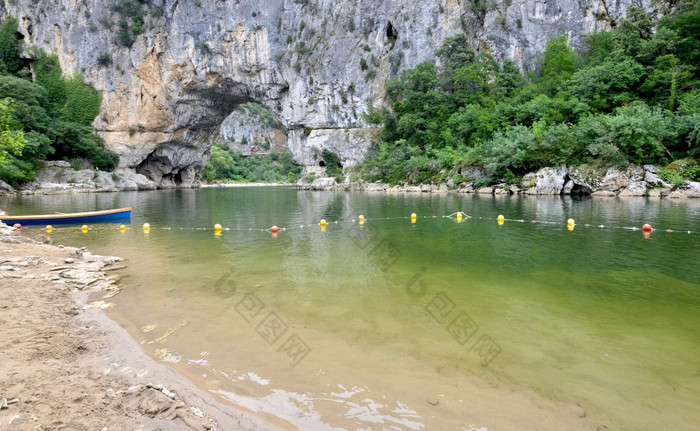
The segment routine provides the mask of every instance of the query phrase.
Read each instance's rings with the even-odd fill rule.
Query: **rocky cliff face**
[[[121,155],[120,169],[143,173],[162,187],[196,187],[202,167],[225,119],[230,130],[237,128],[237,106],[252,102],[266,106],[286,133],[286,145],[308,171],[319,171],[320,149],[329,148],[338,153],[345,167],[360,161],[374,134],[361,119],[369,104],[383,104],[385,79],[431,58],[443,39],[460,32],[466,33],[475,49],[490,52],[498,59],[512,58],[525,70],[533,70],[549,38],[566,31],[575,45],[581,45],[583,35],[608,26],[611,19],[624,15],[627,7],[633,4],[652,9],[651,0],[510,0],[491,2],[483,0],[343,0],[273,0],[262,2],[243,0],[152,0],[143,4],[135,0],[104,2],[97,0],[25,1],[5,0],[0,7],[3,16],[10,14],[18,18],[26,46],[57,54],[65,71],[82,70],[89,82],[104,92],[101,113],[94,123],[109,147]],[[126,3],[139,6],[143,25],[115,7]],[[120,42],[120,32],[141,31],[129,47]]]

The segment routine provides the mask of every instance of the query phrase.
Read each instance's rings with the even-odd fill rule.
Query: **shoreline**
[[[0,364],[0,375],[4,376],[0,396],[0,429],[32,430],[44,427],[80,429],[242,430],[257,431],[285,429],[277,418],[223,403],[169,367],[150,358],[124,328],[107,316],[102,308],[109,307],[109,296],[116,291],[107,272],[120,262],[119,258],[94,255],[84,248],[66,247],[46,244],[46,237],[39,235],[34,239],[19,235],[10,228],[0,224],[0,289],[3,299],[0,308],[3,335],[0,347],[4,357]],[[88,296],[105,293],[103,300],[88,303]]]
[[[222,183],[220,184],[201,184],[199,188],[235,188],[242,187],[240,188],[251,187],[282,187],[286,186],[289,187],[293,187],[297,185],[294,183]]]

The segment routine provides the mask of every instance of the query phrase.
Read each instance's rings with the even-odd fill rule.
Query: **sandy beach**
[[[121,264],[118,258],[97,256],[84,249],[45,244],[47,237],[28,238],[3,226],[0,230],[0,364],[0,430],[269,430],[287,428],[274,419],[220,404],[207,393],[173,371],[149,358],[121,327],[107,317],[101,308],[109,306],[109,295],[114,281],[108,275],[110,269]],[[88,303],[88,295],[104,291],[105,299]]]

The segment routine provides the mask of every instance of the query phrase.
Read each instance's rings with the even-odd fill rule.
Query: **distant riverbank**
[[[221,183],[219,184],[215,183],[213,184],[202,184],[201,187],[204,188],[230,187],[260,187],[281,186],[296,186],[292,183]]]
[[[520,180],[509,183],[490,184],[484,180],[489,176],[483,169],[475,167],[465,169],[461,175],[465,180],[458,183],[451,179],[439,184],[398,184],[394,185],[378,182],[360,182],[337,183],[335,178],[330,177],[314,178],[312,182],[299,181],[298,187],[305,190],[328,190],[361,191],[396,193],[407,192],[441,193],[445,192],[470,193],[488,195],[513,195],[517,194],[550,196],[555,195],[585,195],[607,197],[639,197],[684,199],[689,198],[700,198],[700,182],[687,181],[674,184],[662,178],[657,167],[652,165],[631,165],[626,168],[601,168],[585,165],[572,167],[562,166],[544,168],[526,175]]]

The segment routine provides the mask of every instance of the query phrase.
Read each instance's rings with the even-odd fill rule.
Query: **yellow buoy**
[[[148,223],[144,223],[143,226],[143,231],[146,233],[150,232],[150,224]]]
[[[88,231],[88,226],[86,225],[82,225],[81,229],[83,233],[89,232]]]
[[[505,224],[504,223],[505,220],[503,215],[498,215],[498,216],[497,220],[499,225]]]
[[[47,231],[45,232],[51,233],[52,231],[52,227],[51,225],[47,225],[45,229]]]
[[[416,221],[417,215],[414,213],[412,213],[410,217],[411,219],[411,223],[415,223]]]
[[[456,214],[456,218],[458,222],[461,222],[463,217],[462,213],[461,212],[457,212]]]
[[[567,226],[575,226],[575,220],[573,218],[569,218],[567,221]]]
[[[325,225],[321,225],[320,230],[321,228],[321,232],[325,232],[326,230],[326,225],[324,224]]]
[[[324,228],[326,227],[327,223],[325,219],[321,219],[320,224],[321,227]]]
[[[222,226],[218,223],[214,225],[214,231],[217,232],[221,232],[222,230]]]
[[[126,230],[126,226],[122,224],[121,226],[120,224],[120,232],[125,232]]]
[[[365,220],[365,219],[363,215],[361,215],[358,217],[358,221],[360,225],[364,224]]]

